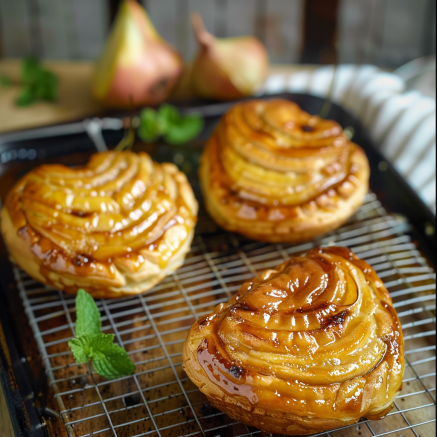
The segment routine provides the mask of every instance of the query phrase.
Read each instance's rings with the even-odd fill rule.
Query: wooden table
[[[19,81],[21,61],[17,60],[0,60],[0,73],[10,78],[12,85],[8,87],[0,87],[0,132],[17,130],[64,122],[77,119],[102,112],[104,108],[92,98],[89,84],[93,69],[93,64],[89,62],[72,62],[54,61],[43,63],[59,77],[59,99],[57,103],[40,102],[28,107],[17,107],[14,103],[20,91]]]
[[[14,437],[14,434],[9,414],[4,396],[1,386],[0,387],[0,437]]]

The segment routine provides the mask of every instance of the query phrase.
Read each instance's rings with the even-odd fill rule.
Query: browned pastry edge
[[[146,291],[181,266],[192,242],[197,212],[197,203],[185,175],[179,171],[175,165],[167,163],[157,164],[145,153],[119,152],[106,152],[93,155],[86,166],[72,169],[63,166],[53,165],[39,166],[24,176],[11,188],[0,214],[1,230],[12,260],[37,281],[74,295],[79,288],[85,288],[95,298],[113,298],[141,293]]]
[[[327,412],[328,417],[308,416],[294,414],[292,409],[276,400],[277,405],[269,404],[270,408],[266,407],[267,401],[260,401],[261,392],[256,391],[253,381],[263,381],[262,390],[273,390],[267,381],[279,380],[285,387],[290,383],[276,375],[278,369],[269,370],[265,368],[257,370],[252,366],[247,367],[243,364],[230,358],[227,353],[246,355],[247,344],[241,344],[231,347],[221,343],[226,341],[221,337],[226,333],[235,339],[239,338],[234,332],[218,333],[219,326],[225,326],[227,317],[231,318],[244,331],[248,338],[254,335],[255,344],[261,344],[266,339],[256,338],[256,330],[252,331],[249,323],[236,315],[255,310],[253,305],[258,307],[258,313],[273,317],[277,313],[265,312],[266,300],[248,303],[244,295],[253,289],[253,293],[264,283],[263,276],[276,278],[274,272],[281,270],[288,262],[283,263],[274,270],[267,270],[259,274],[253,281],[243,284],[237,295],[232,298],[229,303],[219,305],[213,313],[202,317],[193,325],[185,342],[183,352],[183,367],[192,382],[205,394],[212,405],[236,420],[269,433],[306,435],[338,428],[356,423],[362,417],[373,420],[381,419],[391,411],[396,393],[402,389],[403,359],[403,343],[400,325],[390,297],[383,284],[369,265],[349,252],[367,280],[360,279],[361,287],[376,287],[370,293],[374,302],[386,309],[387,315],[380,319],[381,315],[377,315],[381,324],[381,332],[386,332],[391,322],[398,335],[393,331],[393,337],[400,350],[392,352],[390,345],[386,351],[390,365],[386,361],[385,355],[370,372],[347,382],[352,387],[356,381],[365,378],[367,381],[362,396],[367,396],[366,405],[359,416],[352,410],[346,409],[342,418],[342,408],[333,414]],[[391,381],[390,395],[385,403],[376,404],[370,407],[376,387],[384,387],[385,376],[394,371],[397,376]],[[216,334],[220,345],[213,353],[213,359],[206,361],[206,357],[212,355],[204,355],[204,351],[211,350],[207,339]],[[336,402],[340,402],[338,383],[332,383],[332,390],[337,393]],[[326,248],[327,253],[338,251],[348,253],[346,248]],[[272,289],[274,295],[279,293],[281,288],[276,280]],[[319,303],[315,310],[321,311],[320,316],[323,321],[324,303]],[[329,385],[313,385],[314,388],[326,389]],[[363,304],[364,312],[370,307],[366,299],[367,304]],[[275,366],[274,362],[269,362],[263,366]],[[270,292],[262,292],[266,296],[270,296]],[[385,333],[381,338],[385,341],[387,337]],[[254,351],[258,359],[260,351]],[[310,254],[316,253],[318,249],[313,249]],[[387,390],[389,376],[386,376]],[[393,352],[394,362],[390,357]],[[209,326],[217,326],[210,330]],[[270,334],[262,334],[269,338]],[[400,380],[400,386],[395,385]],[[302,310],[305,315],[307,310]],[[205,328],[207,333],[202,333]],[[272,322],[274,326],[278,322]],[[278,332],[282,332],[278,326]],[[319,322],[324,326],[324,322]]]
[[[322,419],[310,417],[303,417],[292,414],[279,413],[274,411],[257,408],[249,404],[244,397],[230,396],[210,380],[204,373],[197,360],[197,347],[192,348],[187,340],[184,345],[183,356],[183,367],[189,378],[207,397],[212,406],[223,412],[233,419],[247,425],[255,427],[269,433],[307,435],[340,427],[355,423],[357,421],[344,421],[328,419]],[[391,402],[387,412],[393,407]]]
[[[191,348],[187,340],[184,345],[183,356],[183,367],[189,378],[207,397],[212,406],[223,412],[233,419],[247,425],[255,427],[269,433],[306,435],[338,428],[356,423],[356,420],[343,420],[325,419],[310,417],[304,417],[289,413],[280,413],[269,410],[257,408],[249,404],[246,399],[242,397],[230,396],[216,385],[205,375],[198,362],[197,357],[197,346],[195,349]],[[371,420],[377,420],[386,416],[393,407],[393,401],[389,401],[380,414],[373,416],[366,417]]]
[[[146,280],[133,284],[122,286],[109,278],[93,277],[95,278],[85,277],[60,275],[53,271],[49,271],[46,275],[42,275],[40,269],[40,264],[35,260],[35,256],[31,251],[29,245],[19,237],[6,208],[3,208],[0,213],[0,223],[3,236],[8,247],[12,261],[25,271],[33,278],[42,283],[70,294],[76,294],[79,288],[83,288],[95,298],[116,298],[141,293],[151,288],[182,265],[184,261],[186,253],[189,252],[194,233],[194,229],[181,247],[168,263],[165,268],[161,269],[157,274],[149,276]]]
[[[334,205],[330,204],[328,208],[317,205],[327,198],[316,199],[295,207],[296,214],[286,220],[276,223],[269,221],[246,220],[241,218],[236,219],[221,202],[217,195],[211,187],[211,174],[208,155],[204,153],[199,171],[201,186],[206,208],[208,212],[219,226],[228,231],[239,233],[251,239],[273,243],[296,243],[308,241],[319,235],[329,232],[341,226],[354,214],[361,205],[369,187],[368,180],[370,171],[366,157],[362,149],[357,147],[354,153],[354,158],[363,167],[363,176],[360,184],[352,194],[348,197],[339,196]]]
[[[337,229],[360,207],[367,192],[370,171],[367,157],[361,148],[347,139],[336,122],[312,116],[299,108],[295,103],[285,100],[275,99],[270,101],[256,100],[235,104],[224,116],[208,140],[201,158],[199,174],[206,209],[219,226],[228,231],[237,232],[251,239],[275,243],[281,242],[296,243],[311,240],[316,236]]]

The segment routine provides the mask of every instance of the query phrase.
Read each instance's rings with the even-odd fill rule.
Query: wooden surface
[[[19,81],[21,60],[0,60],[0,74],[4,74],[11,79],[12,85],[8,87],[0,87],[0,132],[10,131],[70,121],[103,112],[103,107],[93,99],[90,90],[90,81],[94,65],[90,62],[73,62],[59,61],[47,62],[43,64],[59,76],[59,99],[58,103],[39,102],[29,107],[16,107],[15,101],[20,91]]]
[[[0,61],[0,73],[9,77],[13,83],[10,87],[0,87],[0,133],[71,121],[103,113],[105,108],[93,99],[90,89],[90,82],[93,71],[93,63],[83,61],[79,62],[65,61],[48,61],[43,64],[59,76],[59,101],[55,103],[38,102],[29,107],[17,107],[14,103],[20,91],[20,87],[18,84],[20,72],[20,60],[5,59]],[[289,75],[295,72],[313,67],[305,65],[271,65],[271,74],[282,74]]]
[[[0,437],[13,437],[14,435],[10,418],[6,403],[2,389],[1,385],[0,387]]]
[[[303,39],[305,16],[305,0],[248,0],[228,1],[206,0],[141,0],[158,32],[181,53],[185,60],[191,60],[197,45],[195,41],[189,15],[196,11],[201,13],[208,30],[220,37],[256,34],[266,46],[272,61],[286,63],[296,62],[306,48]],[[24,0],[0,0],[0,31],[1,49],[3,56],[16,57],[36,53],[46,59],[95,59],[101,52],[109,31],[110,20],[114,17],[117,1],[99,0],[88,1],[80,0],[39,0],[35,3]],[[341,0],[339,10],[337,29],[339,60],[343,63],[372,63],[382,67],[395,68],[415,58],[435,52],[435,0],[397,0],[391,1],[369,0]],[[314,11],[319,17],[331,14],[333,9],[326,6],[327,2],[323,0],[314,5]],[[319,28],[315,33],[325,35]],[[37,5],[36,10],[31,9],[33,4]]]

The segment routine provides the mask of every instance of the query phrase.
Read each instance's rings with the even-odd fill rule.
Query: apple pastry
[[[202,317],[194,324],[184,345],[183,364],[188,376],[208,398],[212,405],[236,420],[256,427],[267,433],[302,435],[321,432],[356,423],[361,418],[380,419],[389,412],[398,393],[401,389],[404,370],[404,355],[403,336],[399,320],[387,290],[370,265],[359,259],[348,248],[314,248],[305,256],[293,258],[271,270],[266,270],[249,282],[242,285],[238,292],[228,303],[219,305],[213,313]]]
[[[268,101],[252,100],[237,104],[224,116],[208,141],[201,160],[200,177],[206,208],[217,224],[229,231],[234,231],[254,240],[293,243],[308,240],[339,227],[352,215],[361,204],[368,189],[369,167],[367,158],[362,149],[347,139],[338,123],[311,115],[301,110],[296,104],[286,100],[277,99]]]
[[[34,279],[69,293],[76,293],[79,288],[83,288],[94,297],[101,298],[116,297],[144,292],[181,265],[192,241],[197,214],[197,203],[185,175],[171,163],[157,164],[146,153],[118,152],[111,151],[92,155],[87,165],[79,168],[70,168],[60,165],[43,165],[31,171],[18,181],[8,194],[5,204],[1,212],[1,230],[12,259]]]

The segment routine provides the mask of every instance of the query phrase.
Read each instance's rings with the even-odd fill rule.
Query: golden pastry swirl
[[[87,165],[79,168],[70,168],[60,165],[44,165],[33,170],[17,182],[8,195],[5,206],[2,211],[2,231],[11,254],[17,263],[33,277],[67,292],[75,293],[80,286],[96,297],[113,297],[146,291],[181,264],[192,240],[197,212],[197,203],[185,176],[173,164],[153,162],[147,153],[117,152],[106,152],[92,155]]]
[[[254,239],[273,242],[295,242],[308,240],[319,234],[335,229],[350,217],[362,202],[368,188],[369,168],[367,158],[361,149],[346,138],[340,125],[333,121],[325,120],[302,111],[296,104],[286,100],[253,100],[237,104],[224,116],[208,142],[201,161],[200,176],[207,210],[220,226],[231,231],[235,231]]]
[[[378,419],[387,414],[402,384],[404,366],[402,330],[389,293],[370,265],[359,259],[346,248],[312,249],[306,256],[293,258],[272,270],[267,270],[242,286],[237,294],[226,304],[219,305],[213,313],[199,319],[192,328],[184,346],[184,367],[191,380],[206,394],[213,405],[235,419],[269,432],[284,434],[308,434],[327,430],[357,422],[361,418]]]

